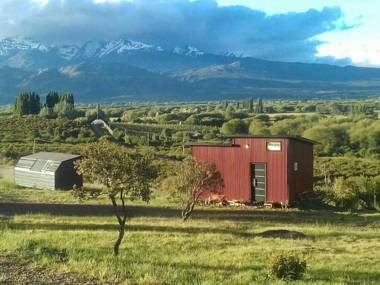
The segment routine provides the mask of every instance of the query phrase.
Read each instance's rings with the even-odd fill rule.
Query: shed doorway
[[[266,164],[264,163],[252,163],[251,166],[251,184],[252,202],[261,202],[265,203],[266,201]]]

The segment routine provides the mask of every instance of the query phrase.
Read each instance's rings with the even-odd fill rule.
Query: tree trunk
[[[125,223],[120,225],[119,226],[119,234],[118,238],[115,243],[114,246],[114,255],[117,256],[119,255],[119,249],[122,241],[124,237],[125,231]]]
[[[194,208],[196,201],[192,201],[192,202],[188,204],[182,213],[182,218],[184,222],[188,220],[188,219],[191,215],[194,209]]]
[[[126,220],[127,216],[125,203],[124,198],[122,193],[121,192],[120,198],[122,202],[122,207],[123,215],[119,214],[118,207],[115,196],[111,195],[110,194],[110,199],[111,199],[115,215],[117,219],[119,226],[119,233],[118,238],[115,243],[114,246],[114,254],[116,257],[119,253],[120,246],[125,234],[125,228]]]

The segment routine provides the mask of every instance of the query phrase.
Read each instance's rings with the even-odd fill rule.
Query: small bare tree
[[[83,157],[76,165],[77,172],[87,178],[89,182],[101,184],[104,188],[100,191],[83,189],[74,189],[74,193],[81,198],[85,197],[94,198],[98,197],[102,195],[107,195],[111,202],[119,225],[119,235],[114,245],[114,254],[118,256],[120,245],[124,236],[127,217],[127,209],[126,200],[132,200],[139,199],[148,202],[150,198],[150,185],[156,176],[156,171],[152,165],[150,157],[134,153],[129,153],[121,147],[106,141],[92,144],[85,148],[83,153]]]
[[[220,173],[215,166],[204,162],[197,161],[192,158],[187,158],[182,163],[179,168],[175,181],[175,185],[177,192],[182,199],[184,206],[182,213],[183,220],[186,221],[191,215],[194,209],[195,205],[199,200],[202,195],[206,195],[211,193],[218,192],[218,189],[224,184]]]

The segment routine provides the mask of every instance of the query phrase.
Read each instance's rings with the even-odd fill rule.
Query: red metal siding
[[[291,140],[289,145],[288,156],[288,176],[290,197],[290,201],[296,201],[297,194],[306,191],[311,191],[313,188],[313,145],[305,142],[295,140]],[[298,164],[298,171],[294,171],[294,164],[296,161]]]
[[[266,175],[267,179],[266,192],[266,202],[287,202],[288,198],[286,189],[287,181],[287,145],[288,139],[277,139],[255,138],[241,138],[235,140],[235,144],[241,145],[243,161],[246,166],[246,170],[248,179],[244,178],[244,189],[249,192],[250,201],[252,201],[251,192],[250,163],[266,163]],[[267,143],[271,141],[281,142],[281,151],[267,151]],[[249,149],[245,149],[245,145],[249,145]]]
[[[222,175],[224,183],[223,192],[227,197],[227,199],[232,200],[236,199],[239,200],[250,201],[250,193],[244,190],[245,180],[249,180],[249,177],[247,178],[246,170],[243,163],[241,163],[241,149],[238,147],[220,147],[210,146],[206,147],[202,146],[193,146],[193,154],[194,158],[200,161],[205,161],[211,163],[215,165]]]
[[[288,146],[289,139],[255,138],[237,138],[234,143],[238,146],[228,147],[204,146],[193,146],[193,155],[195,159],[215,164],[222,175],[224,180],[224,187],[223,191],[229,200],[240,200],[249,202],[252,201],[251,192],[251,163],[265,163],[267,168],[267,193],[266,202],[279,202],[288,203],[289,199],[288,194],[288,164],[287,160]],[[282,146],[281,151],[267,151],[267,143],[271,141],[276,141],[281,142]]]

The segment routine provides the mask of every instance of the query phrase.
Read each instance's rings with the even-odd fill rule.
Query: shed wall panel
[[[55,178],[54,174],[44,173],[38,172],[34,172],[26,170],[26,171],[15,169],[15,182],[16,184],[24,187],[40,189],[44,189],[55,190]]]
[[[72,159],[74,160],[69,160],[62,163],[59,167],[56,172],[56,176],[55,187],[56,189],[65,190],[72,190],[75,184],[77,187],[81,187],[83,184],[83,180],[82,176],[78,175],[76,172],[75,168],[74,163],[77,159]]]

